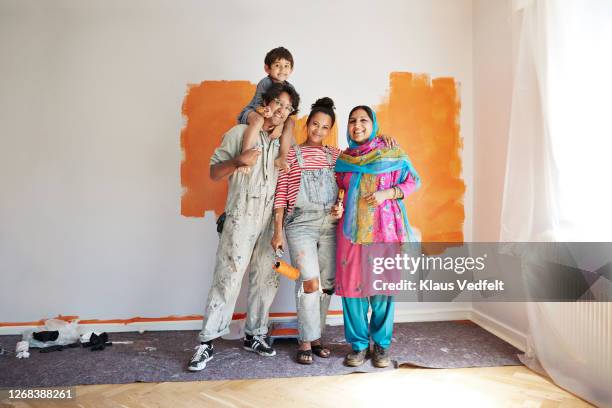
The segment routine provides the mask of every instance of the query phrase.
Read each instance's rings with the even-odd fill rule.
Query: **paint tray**
[[[271,323],[268,331],[268,335],[269,343],[273,344],[275,340],[280,339],[298,339],[298,324],[297,319],[294,319],[286,321],[276,322]]]

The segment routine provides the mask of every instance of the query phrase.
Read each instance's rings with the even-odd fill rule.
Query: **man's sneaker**
[[[351,367],[356,367],[362,365],[365,361],[366,358],[368,354],[369,348],[367,348],[360,351],[354,351],[354,350],[345,357],[344,364]]]
[[[206,363],[213,358],[213,348],[212,344],[201,344],[196,347],[196,351],[189,363],[188,370],[193,371],[198,371],[202,370],[206,367]]]
[[[245,350],[254,352],[262,356],[270,357],[276,355],[276,351],[266,342],[266,335],[255,335],[251,336],[246,334],[243,347]]]
[[[390,363],[389,350],[382,347],[375,343],[373,352],[372,361],[373,365],[378,368],[383,368],[388,367]]]

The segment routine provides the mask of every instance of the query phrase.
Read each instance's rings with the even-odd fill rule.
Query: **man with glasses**
[[[278,173],[274,163],[279,151],[278,135],[272,136],[274,128],[283,124],[289,116],[296,113],[299,103],[299,96],[291,85],[276,83],[263,95],[264,107],[268,113],[257,141],[257,146],[241,153],[242,141],[247,125],[236,125],[224,135],[222,143],[215,151],[210,161],[210,175],[213,180],[220,180],[228,176],[228,191],[225,208],[226,218],[223,226],[217,251],[212,286],[209,292],[204,313],[203,327],[199,335],[200,343],[188,366],[189,371],[201,371],[213,357],[213,340],[228,333],[244,272],[249,266],[249,282],[245,330],[244,349],[265,356],[273,356],[277,353],[266,341],[269,310],[278,287],[278,275],[273,271],[274,253],[270,244],[274,230],[272,217],[274,196]],[[250,172],[237,172],[236,169],[250,165]]]

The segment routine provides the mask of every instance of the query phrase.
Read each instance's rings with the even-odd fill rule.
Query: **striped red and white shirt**
[[[301,174],[301,169],[297,160],[295,149],[292,147],[289,151],[287,157],[287,162],[290,168],[288,172],[281,171],[277,182],[275,198],[274,204],[274,208],[287,208],[288,214],[292,211],[296,201],[300,186]],[[334,168],[337,159],[342,150],[329,146],[299,146],[304,161],[303,168],[306,170],[313,170],[325,168]],[[331,166],[327,159],[326,148],[329,152],[331,157]]]

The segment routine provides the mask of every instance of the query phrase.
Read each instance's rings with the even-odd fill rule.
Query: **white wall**
[[[473,7],[474,30],[473,34],[474,100],[474,199],[473,236],[475,242],[498,242],[500,234],[501,209],[503,194],[513,79],[513,24],[511,12],[511,0],[474,0]],[[524,303],[475,303],[473,305],[474,311],[488,317],[519,337],[524,336],[527,331],[527,315]]]
[[[73,314],[85,318],[109,318],[152,317],[201,313],[211,278],[217,240],[212,216],[188,219],[180,215],[181,107],[187,84],[220,79],[257,81],[263,77],[262,63],[266,50],[282,44],[292,51],[297,62],[291,79],[303,98],[303,111],[318,97],[329,95],[336,101],[341,125],[352,105],[380,103],[386,91],[390,71],[405,71],[453,77],[461,83],[461,133],[464,140],[464,174],[467,186],[465,237],[470,240],[472,225],[473,157],[472,0],[326,1],[322,0],[282,3],[267,0],[222,2],[147,0],[95,0],[84,2],[76,0],[0,0],[0,192],[0,322],[28,321],[60,314]],[[272,311],[294,311],[292,289],[285,280]],[[398,308],[411,311],[465,308],[465,305],[403,304]]]

